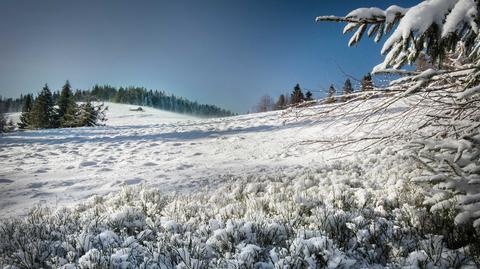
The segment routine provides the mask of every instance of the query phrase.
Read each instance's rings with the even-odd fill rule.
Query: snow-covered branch
[[[343,34],[355,31],[349,42],[349,46],[357,44],[366,31],[369,37],[373,37],[375,42],[379,42],[384,35],[392,33],[385,42],[381,51],[385,58],[383,62],[374,68],[374,72],[384,72],[392,68],[397,69],[406,64],[412,64],[424,50],[434,62],[441,63],[443,57],[449,52],[455,50],[458,45],[463,46],[463,56],[478,58],[478,4],[473,0],[426,0],[408,9],[393,5],[385,10],[377,8],[359,8],[342,17],[330,16],[318,16],[315,21],[324,21],[347,22]]]

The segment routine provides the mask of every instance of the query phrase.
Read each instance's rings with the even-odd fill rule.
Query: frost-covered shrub
[[[400,78],[390,81],[386,86],[359,93],[354,99],[360,101],[375,94],[383,94],[387,97],[376,107],[367,109],[365,120],[360,123],[364,125],[379,112],[385,111],[395,103],[404,101],[409,105],[403,115],[397,117],[397,122],[416,121],[419,127],[402,134],[393,132],[376,139],[381,141],[399,139],[405,142],[412,158],[416,159],[424,168],[422,174],[414,177],[413,181],[425,187],[427,200],[425,202],[431,213],[442,215],[448,221],[453,215],[455,227],[448,230],[462,229],[470,230],[469,235],[480,229],[480,81],[479,65],[480,61],[480,38],[477,24],[480,6],[477,1],[467,0],[452,1],[448,0],[425,0],[406,9],[393,5],[384,10],[377,8],[360,8],[352,11],[343,17],[331,16],[318,16],[317,21],[330,21],[345,22],[344,34],[356,30],[348,45],[357,44],[365,34],[378,42],[385,36],[386,40],[381,51],[385,56],[384,61],[373,69],[374,73],[398,74]],[[426,56],[423,61],[428,61],[430,68],[425,68],[417,61]],[[406,70],[402,68],[412,64],[416,65],[416,70]],[[461,245],[464,240],[446,238],[447,242],[457,241]],[[375,139],[370,136],[361,139]]]
[[[422,175],[424,168],[397,149],[364,151],[349,161],[336,162],[311,169],[287,169],[276,174],[234,178],[214,190],[182,195],[166,194],[155,188],[133,187],[102,197],[93,197],[84,203],[68,208],[57,209],[35,208],[23,219],[2,220],[0,227],[0,265],[24,268],[284,268],[348,268],[416,266],[445,268],[478,265],[480,249],[478,245],[479,233],[473,230],[462,230],[455,224],[456,212],[454,207],[446,211],[431,211],[432,206],[422,202],[430,199],[429,190],[410,180]]]

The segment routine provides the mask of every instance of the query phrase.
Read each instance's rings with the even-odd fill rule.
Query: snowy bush
[[[392,147],[380,151],[376,150],[360,153],[350,161],[343,160],[312,169],[287,171],[269,176],[235,178],[213,191],[187,195],[166,194],[157,189],[142,187],[129,188],[103,197],[93,197],[86,202],[70,208],[49,209],[40,207],[32,209],[25,218],[2,221],[0,231],[0,264],[4,267],[10,266],[22,268],[282,268],[346,268],[419,266],[424,267],[445,267],[474,266],[479,260],[479,231],[474,229],[462,229],[455,222],[458,211],[450,212],[432,210],[430,205],[424,203],[431,188],[423,188],[415,183],[423,174],[425,169],[400,146]],[[467,236],[458,236],[465,231]]]
[[[391,6],[384,10],[377,8],[359,8],[342,17],[330,16],[319,16],[316,21],[336,21],[348,23],[344,29],[344,33],[355,31],[349,43],[351,45],[357,44],[365,33],[378,43],[384,35],[388,35],[381,52],[385,56],[384,61],[373,69],[373,73],[384,73],[402,75],[399,79],[393,80],[385,87],[357,94],[353,101],[361,101],[378,95],[387,96],[378,106],[367,110],[360,124],[366,124],[372,116],[385,111],[395,103],[405,101],[409,102],[410,107],[396,120],[400,123],[414,121],[421,127],[408,133],[393,133],[380,137],[366,137],[362,138],[382,142],[395,140],[405,143],[404,149],[425,169],[421,174],[413,178],[412,182],[422,186],[426,199],[422,202],[433,215],[439,215],[446,223],[438,226],[452,225],[447,241],[454,245],[459,245],[453,241],[463,242],[465,237],[473,237],[480,228],[480,89],[479,55],[480,41],[478,27],[479,6],[477,1],[469,0],[425,0],[409,8]],[[421,70],[417,63],[416,70],[401,70],[403,66],[416,64],[421,55],[424,55],[432,68]]]

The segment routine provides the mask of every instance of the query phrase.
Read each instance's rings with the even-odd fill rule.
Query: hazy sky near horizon
[[[342,71],[359,78],[372,69],[382,58],[379,52],[381,46],[366,38],[358,47],[348,48],[347,44],[350,34],[342,35],[343,24],[313,22],[316,15],[344,15],[354,8],[376,6],[383,8],[396,4],[407,7],[420,1],[314,0],[200,0],[142,1],[106,0],[65,1],[61,0],[2,0],[0,6],[0,96],[15,97],[23,93],[38,92],[46,82],[54,89],[59,89],[68,78],[74,89],[85,89],[97,84],[108,84],[116,86],[132,85],[161,90],[204,103],[214,104],[241,113],[248,111],[257,101],[261,95],[268,94],[275,96],[291,90],[297,82],[304,88],[314,90],[316,97],[331,84],[341,87],[346,78]]]

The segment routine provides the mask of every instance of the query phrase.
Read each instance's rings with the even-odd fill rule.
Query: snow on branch
[[[384,10],[377,8],[362,8],[354,10],[344,17],[326,16],[317,17],[317,21],[334,21],[347,23],[342,33],[353,32],[348,46],[356,45],[365,33],[377,42],[386,34],[390,34],[383,45],[381,52],[385,56],[384,61],[373,69],[373,73],[393,74],[401,77],[390,81],[386,87],[374,89],[384,93],[383,100],[370,107],[366,106],[366,101],[373,92],[361,92],[349,101],[359,102],[356,107],[367,107],[355,124],[362,125],[381,121],[377,116],[397,102],[409,102],[408,108],[397,119],[399,123],[407,121],[417,121],[418,127],[410,132],[399,135],[393,132],[380,138],[370,134],[354,141],[346,138],[336,144],[348,144],[371,140],[383,143],[396,142],[400,139],[404,140],[405,150],[410,151],[413,159],[426,168],[424,174],[412,179],[415,184],[424,185],[427,198],[425,203],[433,214],[454,209],[455,224],[462,226],[468,225],[480,229],[480,56],[480,41],[478,26],[479,2],[474,0],[427,0],[407,9],[396,6],[392,6]],[[430,63],[422,68],[416,65],[420,56]],[[401,70],[403,66],[415,64],[416,70]],[[343,110],[345,117],[359,116]],[[328,114],[343,106],[339,105],[326,112]]]
[[[385,72],[391,68],[398,69],[407,64],[412,64],[419,56],[421,52],[425,52],[434,62],[441,63],[446,53],[456,50],[459,44],[463,45],[462,54],[477,58],[479,49],[478,42],[478,4],[473,0],[426,0],[410,8],[404,8],[394,5],[384,10],[377,8],[360,8],[352,11],[344,17],[330,16],[320,16],[316,18],[317,22],[324,21],[347,22],[344,33],[355,31],[348,44],[350,46],[357,44],[361,39],[365,32],[378,43],[384,35],[391,33],[383,45],[381,52],[385,57],[384,61],[373,69],[374,73]],[[368,31],[364,30],[369,26]]]

